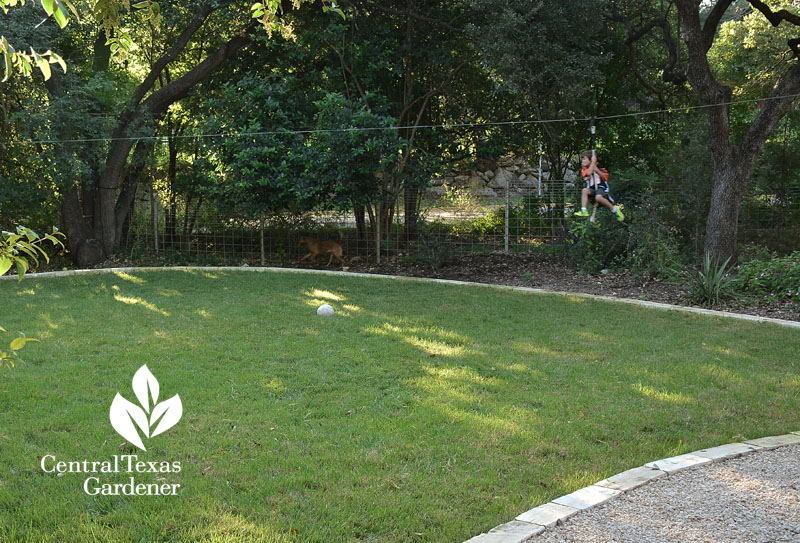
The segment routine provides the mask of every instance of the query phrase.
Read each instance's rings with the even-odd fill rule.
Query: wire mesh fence
[[[166,205],[155,191],[144,194],[137,201],[123,241],[123,251],[131,258],[147,253],[162,255],[174,262],[279,266],[296,265],[308,252],[308,246],[300,244],[301,236],[340,242],[346,262],[378,262],[394,258],[425,261],[435,267],[461,255],[472,254],[536,252],[563,256],[574,224],[588,220],[573,216],[580,207],[580,188],[573,180],[551,180],[531,182],[524,179],[506,183],[506,187],[490,189],[443,184],[425,191],[420,199],[418,216],[408,221],[402,194],[395,201],[390,228],[381,231],[374,217],[360,229],[353,210],[319,211],[297,214],[273,214],[258,216],[237,216],[221,213],[209,204],[188,209],[179,201]],[[611,181],[611,189],[628,217],[626,224],[643,220],[661,220],[664,230],[681,231],[694,242],[696,254],[701,250],[707,212],[701,199],[682,192],[669,183],[655,184],[656,190],[641,191],[631,190],[631,183]],[[741,244],[752,242],[783,249],[800,246],[800,186],[774,195],[754,187],[742,203],[739,234]],[[590,207],[590,211],[602,220],[611,220],[610,210]],[[332,257],[325,254],[306,264],[324,266]]]

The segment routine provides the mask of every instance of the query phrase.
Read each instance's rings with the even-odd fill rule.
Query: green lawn
[[[286,273],[154,271],[0,282],[0,324],[10,331],[0,336],[5,347],[19,330],[43,340],[20,351],[24,362],[0,374],[0,541],[162,541],[461,542],[532,507],[648,461],[739,440],[800,430],[800,333],[788,328],[562,296],[398,280]],[[91,496],[83,491],[86,473],[44,473],[40,458],[51,454],[59,461],[100,461],[135,453],[140,461],[181,463],[180,473],[137,473],[136,482],[181,484],[178,496]],[[109,408],[117,392],[136,403],[130,379],[144,363],[160,383],[159,401],[180,394],[184,417],[170,430],[146,441],[146,452],[126,444],[109,423]],[[316,317],[315,308],[326,301],[338,310],[334,318]],[[130,474],[100,474],[102,482],[128,482]]]

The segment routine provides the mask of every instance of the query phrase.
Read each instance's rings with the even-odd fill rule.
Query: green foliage
[[[434,271],[439,269],[451,262],[455,257],[452,240],[445,236],[427,230],[421,233],[419,241],[411,245],[413,258],[430,266]]]
[[[722,264],[715,263],[709,253],[705,253],[702,268],[689,276],[688,294],[691,301],[709,308],[717,307],[721,300],[732,297],[734,293],[735,282],[734,277],[730,275],[730,271],[727,267],[730,259],[726,259]]]
[[[38,264],[38,256],[42,256],[49,262],[49,257],[41,245],[44,241],[49,241],[56,245],[64,246],[59,237],[64,237],[62,233],[53,227],[53,233],[41,237],[29,228],[18,226],[16,233],[4,232],[0,235],[0,276],[4,275],[13,266],[15,266],[20,282],[30,267],[29,258]],[[25,347],[27,343],[40,341],[33,338],[26,338],[24,334],[20,334],[16,339],[12,340],[7,351],[0,350],[0,371],[5,366],[14,366],[15,361],[19,361],[18,351]],[[0,325],[0,332],[7,331]]]
[[[54,227],[52,233],[41,237],[34,231],[23,226],[18,226],[15,233],[3,231],[0,235],[0,277],[15,266],[20,282],[30,267],[30,260],[33,260],[35,266],[39,264],[38,258],[42,257],[49,263],[49,256],[42,246],[46,240],[64,248],[61,238],[65,236]]]
[[[788,51],[786,45],[787,41],[797,36],[796,27],[790,24],[780,24],[775,26],[759,11],[746,5],[735,12],[743,15],[722,23],[708,55],[719,80],[728,85],[738,87],[736,97],[760,97],[769,95],[783,74],[782,66]],[[797,12],[797,2],[790,0],[772,0],[767,3],[775,13],[781,9]]]
[[[32,342],[37,342],[40,340],[33,338],[27,338],[24,334],[20,334],[18,337],[11,341],[7,351],[0,349],[0,371],[2,371],[4,367],[14,367],[15,362],[19,362],[20,358],[19,359],[18,351],[25,347],[26,344]],[[0,332],[6,332],[6,330],[0,325]]]
[[[800,293],[800,251],[796,251],[787,256],[783,257],[762,250],[757,252],[752,259],[737,266],[737,289],[743,294],[761,296],[774,299],[794,300]]]
[[[624,263],[625,253],[628,243],[628,237],[625,225],[620,223],[604,208],[599,208],[597,212],[597,220],[594,224],[587,219],[577,219],[572,221],[567,236],[567,253],[572,266],[585,273],[598,273],[603,269],[616,267]]]
[[[314,117],[316,131],[308,138],[309,159],[306,178],[313,181],[313,187],[307,189],[314,192],[318,202],[343,208],[354,202],[365,203],[397,190],[392,181],[393,169],[402,145],[397,132],[393,127],[396,123],[393,117],[380,113],[380,97],[370,95],[358,100],[351,100],[339,93],[328,93],[315,103],[317,110]],[[369,130],[355,130],[362,127]]]

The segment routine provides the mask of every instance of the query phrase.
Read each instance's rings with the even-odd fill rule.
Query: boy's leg
[[[575,216],[584,217],[589,216],[587,209],[588,202],[590,191],[588,188],[583,188],[581,195],[581,210],[575,213]]]
[[[614,209],[614,205],[607,199],[599,194],[595,196],[595,201],[604,206],[612,210]]]
[[[595,196],[595,201],[600,203],[611,210],[617,217],[617,220],[621,222],[624,220],[624,216],[619,206],[612,204],[609,200],[599,194]]]

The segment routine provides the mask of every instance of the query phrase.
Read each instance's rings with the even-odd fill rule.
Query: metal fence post
[[[538,183],[537,181],[538,189],[538,195],[541,196],[542,194],[542,168],[543,162],[542,145],[540,141],[539,146],[539,162]]]
[[[159,250],[159,239],[158,216],[158,205],[156,199],[156,193],[154,187],[151,186],[150,196],[152,219],[153,223],[154,239],[154,251],[157,253]]]
[[[262,217],[260,223],[260,241],[261,265],[263,268],[266,264],[265,255],[265,244],[264,235],[265,225],[266,219]]]
[[[382,206],[380,200],[376,205],[376,255],[376,263],[379,264],[381,263],[381,208]],[[382,201],[382,195],[381,198]]]
[[[509,252],[509,214],[510,200],[511,180],[510,176],[506,176],[506,188],[505,211],[505,238],[504,251],[507,255]]]

